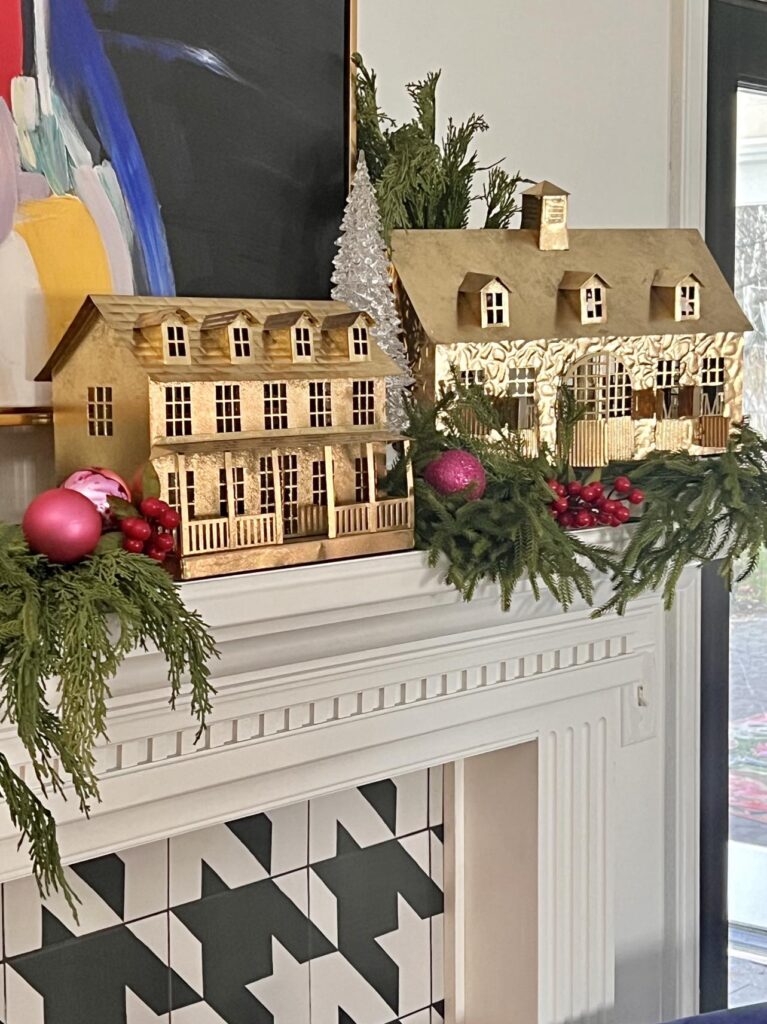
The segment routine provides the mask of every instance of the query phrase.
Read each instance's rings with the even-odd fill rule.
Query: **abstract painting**
[[[348,0],[99,0],[0,0],[0,407],[44,404],[47,392],[30,380],[88,292],[313,298],[327,296],[333,247],[343,207],[348,129]]]

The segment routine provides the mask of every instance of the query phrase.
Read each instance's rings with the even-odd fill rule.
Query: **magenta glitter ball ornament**
[[[447,450],[427,465],[423,473],[424,480],[443,496],[467,490],[467,500],[475,500],[482,497],[486,488],[486,475],[480,460],[470,453],[462,450]]]
[[[52,562],[68,564],[78,561],[93,552],[99,542],[102,531],[102,518],[92,502],[82,494],[71,489],[55,488],[44,492],[36,497],[27,508],[22,521],[22,529],[30,548],[33,552],[45,555]]]
[[[111,526],[116,525],[108,501],[109,497],[116,497],[131,502],[131,495],[127,483],[118,475],[110,470],[99,467],[91,467],[75,471],[60,485],[63,488],[81,493],[93,504],[102,516],[104,526]]]

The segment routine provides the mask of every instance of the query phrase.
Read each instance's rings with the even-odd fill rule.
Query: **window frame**
[[[242,432],[242,413],[241,388],[239,383],[215,383],[216,434],[230,434]]]
[[[94,385],[87,388],[86,397],[86,420],[88,437],[114,437],[114,408],[113,389],[111,385]]]
[[[376,421],[376,410],[375,379],[352,380],[352,426],[374,426]]]
[[[509,304],[509,291],[499,282],[486,285],[481,294],[481,307],[482,327],[508,327],[510,323]],[[489,300],[500,298],[500,304]],[[496,317],[500,312],[500,320]]]
[[[283,430],[289,429],[289,416],[287,390],[287,381],[264,381],[262,390],[263,398],[263,414],[264,430],[268,431]],[[276,388],[277,394],[273,393]]]
[[[327,428],[332,427],[332,393],[331,382],[327,380],[308,382],[309,414],[309,427],[314,428]]]
[[[588,406],[582,421],[599,422],[608,422],[614,419],[632,419],[632,398],[634,391],[630,375],[624,364],[611,353],[602,352],[589,355],[581,359],[567,371],[564,381],[565,385],[572,389],[577,404]]]
[[[298,362],[313,362],[315,357],[315,346],[314,329],[306,320],[302,320],[291,328],[291,340],[293,361]],[[303,353],[299,352],[299,345],[308,345],[309,353]],[[298,332],[306,332],[309,337],[298,338]]]
[[[369,361],[371,352],[371,346],[370,331],[367,323],[361,319],[349,327],[348,332],[349,358],[353,361]],[[356,332],[359,337],[354,337]]]
[[[700,285],[692,279],[688,279],[679,283],[675,289],[675,318],[677,322],[685,322],[689,320],[696,320],[700,319]],[[690,303],[692,307],[692,312],[684,312],[684,303]],[[683,291],[687,291],[688,295],[682,295]]]
[[[175,322],[163,322],[164,363],[179,365],[177,364],[187,365],[191,362],[189,333],[186,324]],[[184,351],[171,352],[171,345],[175,346],[182,345]],[[180,331],[180,337],[175,333]],[[173,338],[170,333],[174,332]]]
[[[228,331],[230,347],[230,358],[233,363],[244,363],[251,362],[253,358],[253,348],[252,335],[250,326],[241,324],[231,324]],[[240,332],[240,338],[235,337],[236,332]],[[240,353],[237,352],[238,345],[241,349]]]
[[[188,437],[193,435],[193,415],[191,385],[187,384],[169,384],[164,386],[165,426],[165,437]],[[169,415],[169,407],[173,407],[173,416]],[[175,429],[180,423],[185,429]],[[178,407],[183,407],[182,412],[178,412]],[[169,397],[171,392],[175,393]]]
[[[700,392],[701,416],[724,416],[724,392],[727,381],[727,370],[725,358],[721,356],[706,356],[701,360],[700,377]],[[713,397],[707,393],[707,389],[714,391]]]
[[[588,324],[606,323],[607,319],[607,298],[605,286],[601,283],[584,285],[581,289],[581,323]],[[590,297],[589,292],[593,293]]]

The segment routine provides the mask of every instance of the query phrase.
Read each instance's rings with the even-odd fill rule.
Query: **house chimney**
[[[538,231],[538,244],[540,250],[565,250],[569,249],[567,226],[567,207],[569,193],[548,181],[544,180],[533,186],[522,194],[522,213],[521,228]]]

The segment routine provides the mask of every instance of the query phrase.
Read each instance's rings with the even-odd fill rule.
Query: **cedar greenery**
[[[482,201],[485,207],[485,228],[505,228],[518,210],[516,191],[520,182],[527,181],[519,173],[509,174],[498,162],[489,167],[480,167],[474,145],[478,135],[489,129],[483,115],[472,114],[459,125],[449,118],[444,139],[437,143],[437,89],[441,72],[430,72],[423,80],[407,84],[406,88],[415,109],[415,117],[400,126],[378,106],[376,71],[367,69],[360,54],[354,54],[358,146],[365,154],[371,179],[375,187],[386,237],[396,228],[466,228],[473,202]],[[476,175],[485,171],[489,172],[479,195],[474,195]]]
[[[666,607],[670,607],[681,572],[690,562],[722,559],[721,572],[728,585],[751,574],[767,541],[767,441],[745,423],[735,428],[725,453],[697,458],[686,452],[655,453],[643,462],[611,464],[600,473],[582,474],[592,480],[602,475],[607,483],[623,473],[644,490],[647,500],[621,551],[590,543],[586,532],[563,530],[552,517],[548,507],[553,497],[546,480],[576,478],[568,466],[569,445],[579,412],[568,395],[562,395],[557,455],[545,450],[535,458],[525,455],[518,435],[505,425],[502,402],[491,400],[479,386],[460,387],[456,382],[434,405],[414,404],[411,409],[412,458],[416,475],[445,448],[468,450],[483,462],[488,484],[483,499],[468,502],[463,495],[441,496],[421,479],[416,480],[416,545],[428,551],[431,565],[447,562],[446,579],[468,600],[483,580],[498,584],[503,608],[509,607],[515,585],[526,575],[537,599],[542,583],[565,609],[579,596],[591,606],[594,596],[587,564],[611,576],[614,594],[594,615],[614,610],[622,614],[631,600],[654,589],[662,592]],[[393,471],[392,486],[401,486],[402,466]],[[486,436],[480,438],[471,426],[481,425]]]
[[[92,801],[99,799],[94,748],[96,740],[106,736],[106,713],[111,681],[124,657],[132,650],[154,644],[167,660],[171,703],[174,707],[187,677],[191,687],[191,710],[203,730],[214,691],[209,680],[209,661],[216,653],[214,642],[198,613],[188,610],[170,576],[149,558],[127,553],[117,546],[118,534],[105,535],[95,555],[74,566],[60,566],[30,552],[19,527],[0,524],[0,720],[13,726],[31,761],[43,798],[50,793],[63,793],[66,782],[70,782],[83,813],[88,814]],[[0,752],[0,788],[14,824],[29,843],[33,871],[42,894],[60,888],[74,909],[75,898],[66,881],[59,854],[54,817],[26,781],[13,772],[7,758]]]

